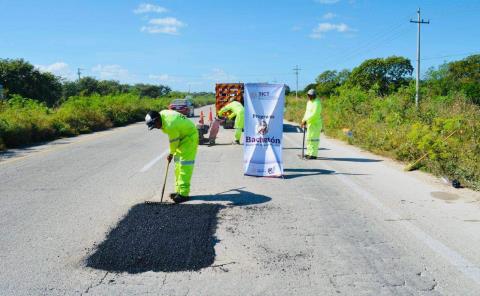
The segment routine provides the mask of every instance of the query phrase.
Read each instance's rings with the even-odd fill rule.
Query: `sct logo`
[[[273,173],[274,175],[275,169],[274,167],[270,167],[272,168],[268,168],[267,172],[268,170],[268,174],[272,175]]]
[[[257,134],[264,135],[266,135],[268,132],[268,125],[266,121],[264,120],[260,120],[256,127],[256,130]]]
[[[268,91],[264,92],[266,91],[261,92],[263,91],[257,91],[259,92],[254,92],[250,93],[250,96],[253,98],[264,99],[270,97],[270,93]]]

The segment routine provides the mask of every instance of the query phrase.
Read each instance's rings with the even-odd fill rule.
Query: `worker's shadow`
[[[241,188],[233,189],[226,192],[220,193],[213,195],[202,195],[192,196],[191,200],[198,200],[210,202],[225,201],[229,202],[228,206],[229,205],[236,206],[242,206],[258,204],[265,203],[271,200],[271,198],[265,195],[261,195],[246,191]]]
[[[360,176],[366,174],[346,173],[339,173],[335,171],[331,170],[319,169],[290,169],[286,168],[288,169],[284,169],[284,178],[287,179],[292,179],[302,177],[314,176],[319,175],[356,175]]]
[[[86,260],[86,266],[96,269],[118,273],[125,272],[133,274],[151,271],[156,272],[167,272],[194,271],[211,266],[215,260],[215,245],[218,241],[215,235],[218,221],[218,212],[227,206],[213,203],[167,205],[157,204],[147,204],[143,203],[133,206],[127,214],[107,235],[105,240],[96,247],[93,253]],[[194,197],[195,200],[218,201],[230,201],[232,206],[238,206],[256,204],[269,201],[269,197],[264,196],[237,189],[237,193],[228,193]]]

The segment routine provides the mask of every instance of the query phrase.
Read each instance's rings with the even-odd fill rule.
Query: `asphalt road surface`
[[[436,178],[418,172],[404,173],[401,165],[332,139],[321,138],[320,160],[299,160],[302,135],[296,126],[285,123],[284,144],[285,178],[255,178],[242,175],[242,146],[230,145],[234,131],[221,129],[217,146],[199,148],[192,184],[193,201],[180,205],[144,204],[147,199],[159,199],[166,165],[167,137],[158,130],[148,132],[144,123],[70,139],[64,139],[36,147],[10,151],[1,155],[0,168],[0,295],[7,295],[189,295],[480,295],[480,223],[479,194],[466,189],[453,189]],[[171,169],[166,192],[173,190],[173,171]]]

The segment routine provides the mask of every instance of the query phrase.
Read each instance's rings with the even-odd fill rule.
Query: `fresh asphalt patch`
[[[137,203],[109,234],[106,238],[86,260],[86,265],[91,268],[113,272],[141,273],[149,271],[160,272],[195,271],[213,265],[215,258],[215,252],[214,247],[217,242],[215,235],[219,211],[224,206],[215,204],[146,205]]]
[[[193,196],[191,200],[199,200],[209,202],[200,204],[166,204],[156,203],[135,205],[121,221],[107,235],[105,240],[95,248],[94,252],[86,260],[86,266],[95,269],[118,273],[125,272],[135,274],[149,271],[162,272],[196,271],[211,266],[215,260],[215,253],[214,246],[218,241],[215,235],[220,209],[241,206],[251,209],[249,206],[265,203],[272,199],[267,196],[253,193],[240,189],[234,189],[223,193],[214,195],[203,195]],[[222,205],[211,202],[230,202],[226,205]]]

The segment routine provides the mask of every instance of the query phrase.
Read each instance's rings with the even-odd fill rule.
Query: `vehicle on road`
[[[218,83],[215,88],[216,96],[216,114],[218,114],[219,110],[229,103],[231,98],[233,98],[237,101],[243,104],[244,84],[242,83]],[[223,128],[229,129],[233,128],[234,124],[234,119],[228,119],[229,113],[226,113],[223,123]]]
[[[173,110],[183,114],[184,115],[188,117],[193,117],[194,115],[194,107],[193,102],[189,99],[174,99],[170,104],[168,109]]]

